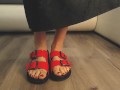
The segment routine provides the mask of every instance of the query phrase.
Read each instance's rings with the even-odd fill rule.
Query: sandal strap
[[[31,61],[31,62],[26,64],[26,71],[36,69],[46,69],[44,70],[48,71],[48,62],[36,61]]]
[[[64,55],[66,54],[61,51],[53,51],[50,53],[50,57],[51,59],[55,56],[57,56],[64,59],[68,59],[67,55]]]
[[[39,49],[41,50],[36,50],[31,52],[30,55],[30,59],[32,59],[32,62],[31,60],[30,62],[26,64],[26,70],[39,69],[45,69],[47,72],[49,67],[48,62],[48,56],[49,58],[48,54],[48,50],[43,50]],[[47,62],[33,60],[33,59],[37,59],[35,58],[39,57],[41,56],[45,57],[46,61]]]
[[[64,55],[66,54],[61,51],[52,51],[50,54],[51,62],[50,63],[50,67],[53,68],[53,67],[58,65],[65,66],[71,66],[71,62],[68,61],[68,59],[67,55]],[[57,56],[64,59],[61,60],[53,60],[55,61],[52,60],[53,56]],[[51,70],[52,70],[52,69],[51,68]]]
[[[58,65],[65,66],[71,66],[71,63],[69,61],[65,60],[58,60],[60,61],[56,60],[55,61],[51,61],[51,68],[53,68],[53,67]]]
[[[46,58],[47,61],[48,59],[48,50],[36,50],[30,53],[30,58],[33,59],[37,58],[38,57],[42,56]]]

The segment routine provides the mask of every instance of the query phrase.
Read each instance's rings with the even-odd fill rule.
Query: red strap
[[[42,56],[46,58],[47,61],[48,59],[48,54],[47,50],[35,50],[35,51],[30,53],[30,58],[33,58],[31,59]]]
[[[48,70],[48,63],[46,62],[40,62],[42,61],[38,62],[37,68],[41,68],[46,70],[47,72]]]
[[[31,61],[31,62],[26,64],[26,70],[31,69],[35,69],[36,67],[36,62],[35,61]]]
[[[65,59],[69,58],[61,51],[53,51],[50,53],[50,57],[52,60],[53,56],[57,56],[61,58]]]
[[[36,58],[35,54],[36,53],[32,52],[30,54],[30,59],[32,59]]]
[[[51,60],[54,56],[57,56],[64,59],[62,60],[55,60],[53,61],[52,59],[51,64],[51,68],[53,68],[53,67],[58,65],[65,66],[71,66],[71,64],[68,60],[68,59],[67,55],[64,55],[66,54],[61,51],[52,51],[50,54],[50,56]]]
[[[65,60],[61,60],[59,61],[57,60],[53,61],[52,59],[51,64],[51,68],[53,68],[53,67],[58,65],[65,66],[71,66],[71,63],[69,61]]]
[[[44,70],[48,71],[48,62],[35,61],[33,61],[27,64],[26,65],[26,70],[37,69],[41,68],[42,69],[46,69]]]

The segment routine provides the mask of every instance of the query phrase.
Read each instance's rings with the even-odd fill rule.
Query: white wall
[[[21,30],[25,31],[23,30],[28,30],[28,26],[25,15],[23,6],[21,5],[2,5],[4,4],[0,5],[0,31],[23,31]]]
[[[106,37],[111,40],[120,45],[120,7],[119,7],[115,9],[114,9],[99,16],[98,15],[98,20],[97,25],[95,31],[100,34]]]

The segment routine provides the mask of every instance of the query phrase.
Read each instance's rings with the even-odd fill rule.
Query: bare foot
[[[38,79],[44,79],[46,77],[47,71],[44,69],[37,69],[35,70],[28,70],[29,75],[34,78],[36,79],[40,78]],[[40,61],[46,62],[46,59],[43,57],[39,57],[35,60]]]
[[[58,76],[64,75],[69,72],[69,70],[72,68],[69,66],[62,66],[58,65],[54,67],[53,70],[54,74]],[[51,59],[54,61],[55,60],[62,60],[62,58],[57,57],[59,56],[55,56]]]

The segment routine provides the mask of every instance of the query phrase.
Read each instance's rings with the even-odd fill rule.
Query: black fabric
[[[67,26],[74,24],[76,24],[89,19],[93,17],[104,13],[120,6],[120,0],[23,0],[26,16],[28,23],[29,27],[33,32],[42,31],[48,31],[50,30],[59,28]]]
[[[0,4],[23,4],[23,1],[21,0],[0,0]]]

